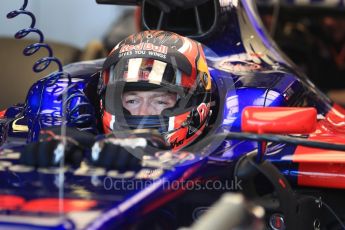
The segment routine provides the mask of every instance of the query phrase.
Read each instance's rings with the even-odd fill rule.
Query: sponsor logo
[[[21,117],[13,121],[12,126],[12,130],[14,133],[23,132],[28,132],[29,130],[27,125],[23,125],[17,124],[18,122],[24,118],[25,117]]]
[[[138,52],[139,55],[140,53],[140,51],[151,51],[163,54],[167,54],[168,52],[168,47],[163,45],[158,46],[151,43],[141,43],[137,45],[126,45],[122,46],[120,50],[120,54],[123,53],[130,52],[135,51],[133,52]]]
[[[171,147],[174,148],[179,146],[183,144],[184,143],[184,139],[180,140],[177,139],[177,138],[171,143]]]

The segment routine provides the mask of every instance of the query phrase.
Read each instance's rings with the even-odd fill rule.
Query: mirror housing
[[[243,132],[248,132],[262,134],[266,133],[277,134],[308,134],[314,132],[316,128],[317,120],[317,112],[315,108],[311,107],[245,107],[242,113],[241,127]]]

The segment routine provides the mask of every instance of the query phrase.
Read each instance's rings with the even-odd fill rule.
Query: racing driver
[[[202,46],[198,42],[171,32],[161,31],[144,31],[130,36],[119,43],[110,53],[103,66],[100,95],[101,101],[101,115],[103,131],[107,133],[131,129],[157,129],[172,149],[180,149],[194,142],[203,132],[208,125],[211,114],[211,80]]]
[[[190,39],[171,32],[161,31],[143,31],[128,37],[119,43],[111,52],[104,63],[102,71],[95,75],[97,80],[97,96],[93,97],[99,102],[92,101],[97,109],[98,127],[100,135],[95,138],[93,134],[84,132],[72,127],[67,129],[67,147],[65,147],[66,162],[76,167],[80,165],[84,154],[80,154],[91,149],[90,161],[94,166],[124,170],[130,168],[140,167],[140,161],[144,155],[157,153],[157,151],[169,149],[174,152],[189,147],[194,148],[208,128],[211,123],[212,108],[211,104],[212,97],[211,93],[212,83],[205,56],[201,44]],[[59,143],[61,139],[60,127],[52,127],[52,129],[41,130],[40,141],[28,144],[21,155],[21,163],[38,167],[57,166],[59,161],[56,154],[62,151]],[[142,140],[147,144],[142,144]]]

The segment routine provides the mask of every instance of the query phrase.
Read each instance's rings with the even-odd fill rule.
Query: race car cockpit
[[[189,225],[197,219],[199,207],[209,206],[226,191],[240,191],[252,198],[258,198],[267,212],[267,220],[273,230],[277,225],[294,229],[306,229],[314,226],[321,216],[322,199],[308,196],[296,196],[290,185],[345,188],[344,172],[339,170],[341,176],[326,172],[330,163],[336,163],[342,170],[344,161],[336,151],[345,149],[344,145],[320,142],[328,140],[344,143],[344,109],[333,104],[284,56],[265,32],[252,0],[230,1],[211,0],[205,1],[171,0],[96,0],[100,3],[141,4],[141,23],[145,31],[131,35],[116,46],[106,59],[94,60],[62,66],[52,53],[35,63],[34,70],[41,70],[51,63],[58,63],[58,71],[40,80],[30,88],[25,104],[14,106],[0,113],[0,174],[7,178],[0,183],[0,207],[4,211],[0,216],[0,226],[22,227],[32,217],[46,220],[48,228],[91,229],[124,228],[145,229],[153,223],[161,229],[174,229]],[[43,47],[50,51],[44,43],[43,34],[36,29],[33,15],[25,11],[29,1],[25,0],[22,8],[9,14],[10,18],[26,13],[32,20],[31,28],[17,32],[16,37],[22,38],[31,33],[39,34],[41,41],[26,48],[24,54],[31,55]],[[244,181],[243,186],[212,188],[202,187],[209,181],[223,183],[239,179]],[[325,154],[332,156],[323,165],[316,159],[324,159]],[[200,190],[189,191],[188,184],[195,186],[202,185]],[[31,226],[44,228],[41,223],[30,222]],[[326,149],[325,152],[316,152],[310,147]],[[140,181],[140,186],[126,187]],[[17,196],[8,197],[8,190]],[[16,201],[15,205],[1,206]],[[311,176],[317,173],[319,180]]]

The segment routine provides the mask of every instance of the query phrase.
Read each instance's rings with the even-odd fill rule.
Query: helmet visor
[[[162,111],[174,107],[179,98],[183,97],[188,90],[181,85],[182,72],[174,67],[170,64],[158,60],[146,58],[134,58],[122,60],[115,65],[111,66],[109,70],[109,80],[107,86],[107,95],[111,92],[112,97],[107,97],[106,104],[114,106],[113,111],[119,111],[121,107],[130,115],[139,115],[144,116],[157,115],[161,115]]]
[[[169,63],[163,62],[159,60],[148,58],[133,58],[129,59],[122,59],[117,64],[110,67],[108,71],[108,81],[106,92],[106,110],[113,114],[117,114],[123,109],[124,114],[133,115],[140,115],[144,116],[155,115],[173,116],[173,114],[180,114],[190,110],[191,107],[200,104],[199,101],[202,101],[204,96],[198,94],[198,88],[195,79],[187,75],[179,69]],[[141,106],[141,111],[138,110]],[[131,110],[135,108],[137,110]]]

